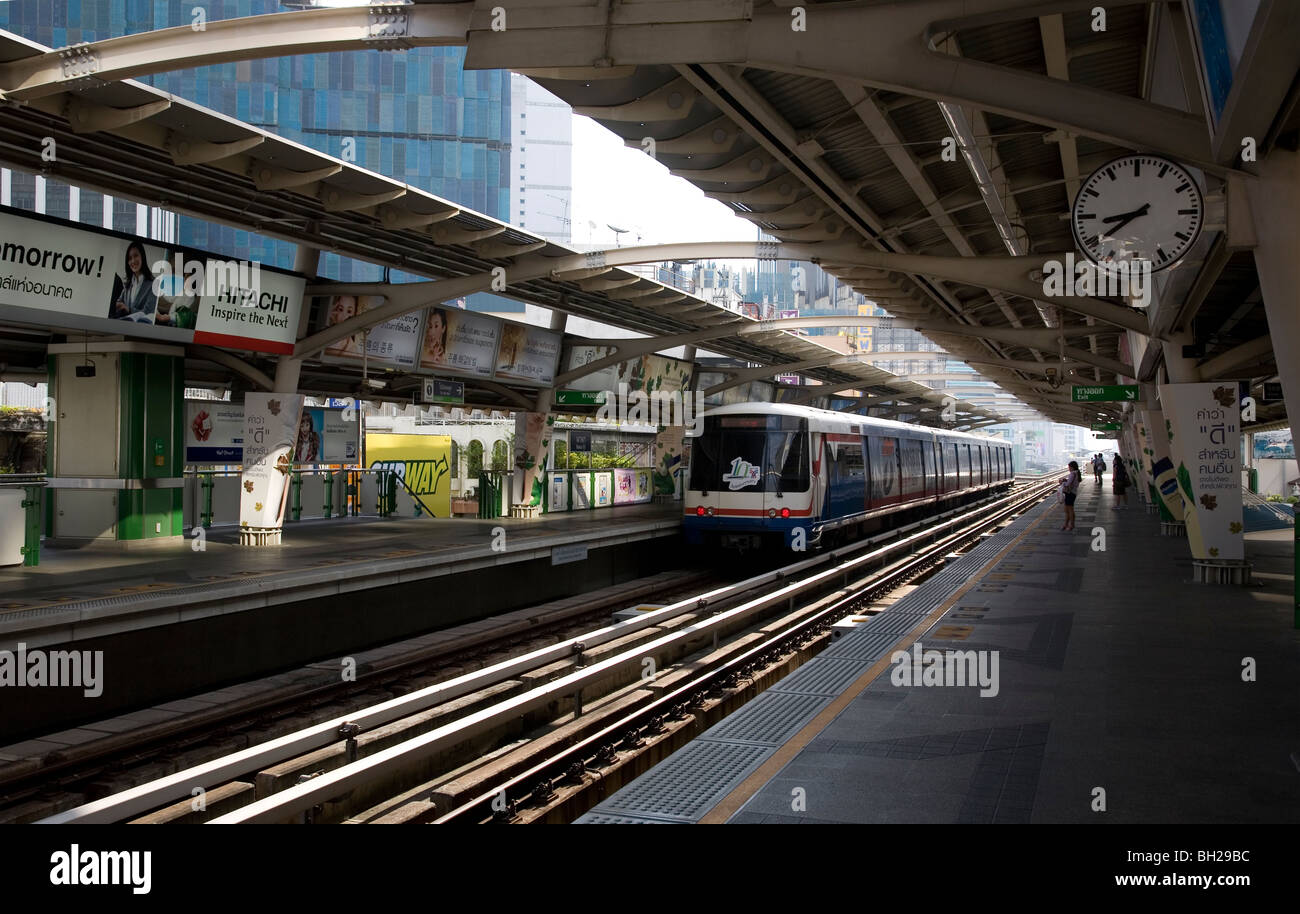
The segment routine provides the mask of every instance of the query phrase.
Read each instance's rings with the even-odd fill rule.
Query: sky
[[[678,178],[640,149],[625,146],[621,139],[588,117],[573,115],[573,196],[571,214],[574,246],[615,247],[616,236],[609,225],[629,230],[621,239],[622,246],[641,244],[661,244],[692,241],[757,241],[757,233],[753,224],[738,217],[727,206],[709,198],[684,179]]]

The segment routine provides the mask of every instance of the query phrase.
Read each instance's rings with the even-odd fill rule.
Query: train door
[[[923,444],[920,440],[908,438],[899,439],[900,462],[902,487],[901,492],[901,501],[910,502],[924,497],[926,483],[924,466],[925,462]]]
[[[824,466],[826,470],[827,490],[823,518],[831,519],[861,513],[866,506],[867,470],[861,437],[840,434],[826,434]]]
[[[899,442],[897,438],[872,435],[867,438],[870,469],[869,507],[875,509],[891,504],[895,504],[902,500],[899,461]]]

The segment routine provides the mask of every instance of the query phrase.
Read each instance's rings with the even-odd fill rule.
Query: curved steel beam
[[[13,100],[27,100],[65,91],[81,78],[111,81],[224,62],[379,47],[467,46],[468,69],[516,69],[673,64],[731,64],[830,79],[850,79],[869,86],[992,111],[1136,149],[1162,152],[1212,168],[1209,137],[1203,119],[1135,98],[1054,79],[1030,71],[952,56],[935,49],[935,39],[967,26],[1034,17],[1041,0],[914,0],[906,4],[838,3],[809,7],[805,31],[793,31],[790,12],[778,7],[756,9],[742,0],[691,0],[675,3],[590,5],[538,4],[507,10],[504,23],[487,7],[464,1],[448,3],[314,9],[207,22],[200,31],[188,26],[139,33],[53,51],[0,66],[0,91]],[[1090,8],[1092,0],[1056,0],[1053,12]]]
[[[827,261],[937,278],[1047,301],[1069,310],[1092,317],[1117,327],[1150,335],[1149,321],[1142,312],[1093,297],[1069,294],[1045,297],[1043,283],[1032,277],[1065,262],[1066,253],[1033,255],[1021,257],[966,257],[892,253],[861,248],[855,242],[826,242],[815,244],[782,244],[767,242],[695,242],[610,249],[555,259],[555,270],[619,266],[673,260],[728,259],[793,260],[817,263]]]

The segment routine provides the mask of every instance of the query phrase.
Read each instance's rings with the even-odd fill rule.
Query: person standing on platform
[[[1100,453],[1094,455],[1092,462],[1092,466],[1095,477],[1095,483],[1099,486],[1102,482],[1102,478],[1105,468],[1105,463],[1104,458]]]
[[[1113,491],[1116,497],[1115,511],[1127,508],[1127,489],[1129,485],[1129,479],[1126,468],[1121,456],[1117,453],[1114,459],[1112,471],[1113,475]]]
[[[1061,529],[1065,531],[1073,531],[1075,526],[1075,503],[1079,485],[1081,481],[1081,475],[1077,461],[1069,461],[1069,474],[1062,480],[1063,502],[1065,517],[1065,522]]]

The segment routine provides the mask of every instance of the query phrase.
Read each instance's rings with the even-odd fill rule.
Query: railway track
[[[298,671],[309,675],[294,685],[267,688],[240,700],[154,724],[144,725],[41,757],[0,765],[0,820],[23,821],[22,804],[77,806],[104,781],[127,782],[139,771],[138,784],[155,779],[160,760],[181,756],[201,761],[229,754],[218,746],[242,740],[252,743],[269,731],[293,731],[335,716],[343,709],[364,708],[385,697],[412,691],[449,676],[448,669],[481,666],[503,653],[519,654],[588,629],[594,621],[639,600],[689,593],[717,577],[711,573],[678,570],[599,590],[588,604],[577,609],[566,599],[443,630],[446,640],[428,646],[426,636],[408,639],[377,649],[359,652],[355,679],[344,682],[337,672],[339,664],[317,664]],[[335,668],[332,673],[308,673],[323,666]],[[115,718],[104,729],[115,730]],[[484,622],[492,622],[492,629],[484,631]]]
[[[683,599],[626,621],[602,627],[155,780],[43,819],[47,822],[168,821],[172,812],[192,811],[195,794],[223,797],[230,811],[210,810],[213,822],[332,821],[486,821],[537,816],[518,814],[521,802],[550,810],[568,804],[612,765],[621,769],[685,720],[736,704],[726,685],[750,677],[750,687],[806,660],[810,641],[863,600],[926,572],[961,544],[973,540],[1046,494],[1049,485],[1039,482],[822,555]]]

